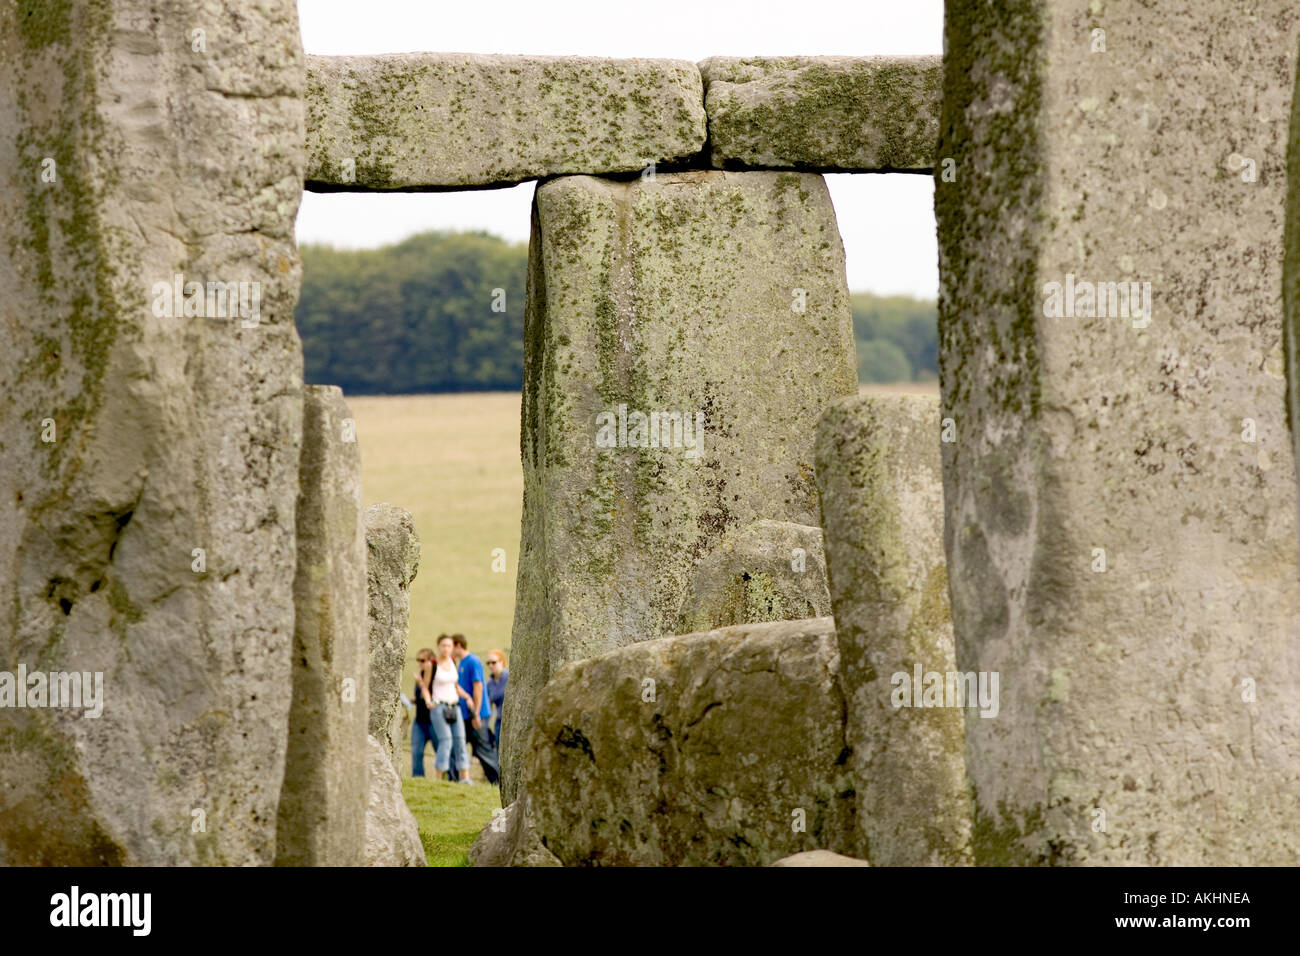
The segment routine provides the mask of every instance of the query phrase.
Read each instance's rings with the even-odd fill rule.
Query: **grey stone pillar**
[[[1288,153],[1287,180],[1288,186],[1285,231],[1284,294],[1285,313],[1283,338],[1286,346],[1286,372],[1288,384],[1288,420],[1290,425],[1296,466],[1300,471],[1300,97],[1293,96]],[[1300,74],[1297,74],[1297,88],[1300,89]],[[1300,520],[1296,527],[1300,533]]]
[[[296,613],[288,751],[277,821],[277,865],[355,866],[362,862],[365,837],[369,663],[366,616],[366,546],[362,528],[361,464],[349,409],[337,386],[309,386],[304,393],[303,437],[297,517],[298,562],[294,590]]]
[[[504,714],[503,797],[507,804],[517,794],[534,699],[554,669],[562,663],[671,633],[686,609],[692,570],[730,532],[763,519],[800,525],[818,524],[811,441],[817,419],[830,401],[856,391],[853,340],[841,245],[828,193],[821,176],[801,173],[700,171],[649,176],[626,182],[590,177],[563,177],[538,187],[534,204],[525,346],[522,437],[524,511],[510,682]]]
[[[1300,676],[1295,473],[1285,421],[1281,315],[1285,140],[1300,8],[1279,1],[1248,7],[1227,0],[1098,6],[1083,0],[1028,0],[1007,4],[954,0],[947,5],[945,98],[935,187],[941,267],[940,338],[944,416],[953,419],[956,440],[944,446],[947,551],[960,669],[1000,673],[999,718],[967,721],[968,773],[975,791],[974,848],[978,863],[1200,865],[1300,863]]]
[[[855,854],[881,866],[970,864],[970,811],[965,772],[964,724],[969,713],[973,719],[996,719],[998,686],[963,680],[956,667],[943,544],[943,492],[940,461],[940,418],[937,398],[920,395],[851,398],[829,409],[817,431],[816,462],[843,686],[847,704],[846,739],[857,797]],[[978,691],[986,691],[981,709]]]
[[[301,434],[301,354],[292,319],[300,272],[293,231],[304,166],[303,61],[293,0],[153,3],[117,0],[112,3],[10,3],[0,9],[0,293],[4,339],[0,360],[0,669],[102,675],[102,714],[93,719],[75,708],[0,708],[0,864],[262,864],[272,862],[289,705],[297,475]]]
[[[391,731],[400,703],[400,682],[408,651],[410,602],[409,588],[418,570],[420,543],[410,512],[380,502],[367,508],[364,515],[365,525],[367,589],[368,595],[370,692],[369,715],[369,733],[384,744],[386,751],[393,757]]]

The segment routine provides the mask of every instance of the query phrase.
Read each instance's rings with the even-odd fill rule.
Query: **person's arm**
[[[483,689],[483,681],[475,680],[473,686],[473,693],[471,714],[473,727],[477,728],[481,726],[481,720],[480,713]]]

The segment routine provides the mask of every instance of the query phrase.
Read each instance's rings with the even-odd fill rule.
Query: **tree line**
[[[428,232],[380,249],[348,251],[312,244],[302,245],[303,281],[295,318],[303,344],[306,382],[339,385],[349,394],[392,394],[520,389],[523,370],[523,331],[527,253],[526,243],[512,243],[483,232]],[[861,383],[908,381],[937,376],[936,306],[933,301],[859,293],[850,296]]]

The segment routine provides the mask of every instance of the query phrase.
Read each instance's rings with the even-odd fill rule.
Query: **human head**
[[[453,638],[445,634],[439,636],[437,644],[438,648],[438,657],[444,659],[454,655],[454,647]]]
[[[488,668],[489,676],[497,677],[504,672],[507,666],[507,659],[504,651],[497,649],[492,649],[487,654],[485,660],[485,664]]]
[[[436,652],[430,648],[427,647],[417,650],[417,666],[421,666],[426,662],[432,662],[436,656]]]
[[[463,634],[458,633],[451,636],[453,643],[453,655],[457,661],[462,660],[468,653],[468,649],[467,640]]]

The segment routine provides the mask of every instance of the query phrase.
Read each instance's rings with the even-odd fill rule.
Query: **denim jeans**
[[[469,770],[469,760],[466,748],[464,723],[460,718],[458,709],[454,724],[449,725],[443,715],[444,709],[443,705],[437,705],[432,714],[432,725],[437,738],[435,765],[437,772],[447,771],[453,761],[457,770]]]
[[[424,752],[427,743],[434,746],[436,760],[437,748],[435,734],[432,724],[423,724],[413,721],[411,732],[412,777],[424,777]]]
[[[489,730],[486,717],[477,729],[462,719],[466,740],[472,751],[474,757],[478,759],[483,769],[485,776],[489,783],[497,783],[499,779],[499,760],[496,750],[489,742]]]

